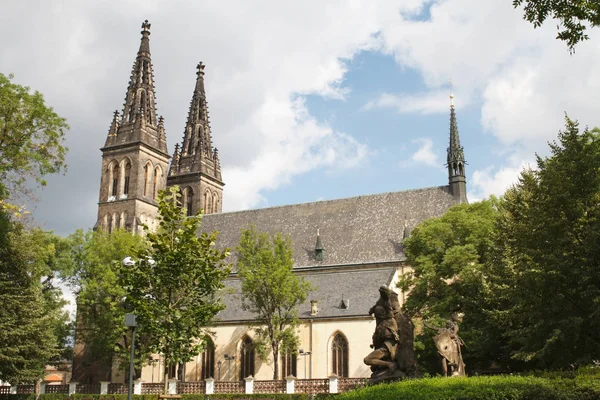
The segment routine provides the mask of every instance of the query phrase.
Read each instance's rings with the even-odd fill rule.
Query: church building
[[[235,249],[242,230],[254,224],[258,230],[273,234],[278,232],[291,238],[295,263],[294,272],[311,282],[313,289],[305,304],[299,305],[300,327],[300,352],[296,355],[281,355],[279,377],[293,375],[300,379],[325,378],[333,374],[342,377],[368,377],[371,371],[362,361],[369,352],[376,321],[367,313],[378,298],[378,287],[385,286],[397,291],[396,284],[400,276],[411,269],[405,261],[402,242],[410,233],[411,228],[428,218],[441,216],[453,205],[466,202],[465,156],[460,141],[454,106],[450,103],[449,145],[447,152],[448,182],[442,186],[267,208],[222,213],[224,185],[217,149],[213,147],[205,86],[205,66],[200,62],[182,142],[175,145],[171,158],[168,154],[163,119],[157,116],[155,86],[149,47],[150,25],[146,20],[142,26],[141,44],[135,60],[122,113],[115,112],[102,153],[102,175],[96,228],[109,231],[118,227],[139,233],[141,224],[155,225],[157,191],[177,184],[182,190],[182,203],[190,216],[203,209],[202,231],[219,231],[217,247]],[[218,380],[237,381],[249,376],[262,380],[272,379],[274,363],[260,360],[253,347],[254,333],[251,327],[253,315],[241,308],[240,281],[234,271],[227,280],[223,298],[226,308],[218,314],[212,330],[214,334],[206,351],[170,375],[186,381],[200,381],[210,376]],[[163,373],[160,357],[156,356],[142,371],[143,382],[161,382]],[[123,381],[122,373],[113,367],[112,382]],[[83,370],[74,380],[85,381]],[[235,263],[235,253],[227,261]]]

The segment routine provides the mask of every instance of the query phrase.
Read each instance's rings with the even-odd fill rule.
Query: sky
[[[154,68],[158,114],[164,116],[169,152],[181,141],[199,61],[206,63],[205,76],[214,146],[218,147],[225,186],[223,205],[225,212],[443,185],[447,184],[445,161],[449,129],[449,93],[453,90],[461,141],[465,151],[468,194],[470,202],[500,194],[517,179],[520,169],[535,161],[535,153],[548,154],[548,143],[564,125],[565,112],[584,126],[600,124],[600,31],[590,30],[591,40],[579,45],[571,56],[565,44],[556,40],[556,25],[552,20],[536,30],[522,19],[522,11],[513,9],[511,0],[287,1],[144,1],[4,0],[0,20],[0,73],[14,73],[14,82],[42,91],[48,104],[69,121],[67,174],[50,177],[36,204],[31,206],[37,224],[60,235],[91,228],[96,221],[100,179],[101,153],[114,110],[121,111],[130,74],[140,41],[141,22],[147,18],[151,24],[150,46]]]

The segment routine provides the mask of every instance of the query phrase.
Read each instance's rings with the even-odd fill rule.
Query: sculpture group
[[[364,363],[371,366],[372,374],[369,383],[375,383],[413,377],[417,376],[417,362],[413,347],[414,337],[414,326],[410,318],[401,311],[398,295],[387,287],[383,286],[379,290],[380,296],[375,305],[369,310],[369,314],[375,316],[376,324],[372,345],[373,351],[364,359]],[[461,348],[464,344],[458,335],[458,327],[457,318],[454,314],[451,319],[447,321],[445,328],[436,328],[425,324],[425,326],[437,332],[434,341],[442,360],[442,368],[445,376],[460,376],[465,375],[465,366],[462,360]]]

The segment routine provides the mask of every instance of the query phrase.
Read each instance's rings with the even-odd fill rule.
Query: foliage
[[[452,207],[442,217],[430,219],[417,226],[403,244],[408,264],[414,269],[402,277],[399,286],[410,293],[404,305],[405,311],[412,316],[418,316],[435,326],[442,326],[453,312],[465,314],[460,324],[461,330],[460,335],[467,344],[468,350],[464,355],[466,364],[472,368],[486,364],[490,360],[499,360],[500,336],[485,310],[493,306],[494,300],[489,294],[485,282],[485,268],[492,255],[495,221],[498,215],[497,208],[497,200],[493,199],[471,204],[462,204]],[[431,373],[439,372],[439,357],[433,345],[433,331],[422,329],[420,322],[416,320],[417,330],[415,345],[421,368]]]
[[[408,380],[387,385],[382,384],[344,393],[335,397],[340,400],[363,399],[394,400],[398,399],[409,400],[486,400],[490,399],[499,400],[525,400],[534,399],[557,400],[573,400],[596,399],[600,398],[600,374],[596,373],[596,375],[579,379],[547,379],[535,377],[507,376],[456,378],[435,378]]]
[[[39,230],[27,231],[19,221],[12,221],[8,213],[3,210],[0,214],[0,305],[0,380],[14,383],[33,382],[43,375],[45,364],[56,362],[68,354],[66,337],[70,334],[67,325],[68,317],[62,309],[64,302],[60,296],[60,290],[54,286],[53,274],[59,272],[60,268],[52,262],[55,254],[54,244],[61,241],[50,233]]]
[[[158,200],[158,217],[159,225],[156,233],[150,233],[146,227],[148,245],[136,253],[134,266],[124,266],[121,271],[121,279],[126,291],[127,300],[132,306],[139,325],[139,331],[148,337],[149,350],[164,355],[166,366],[188,362],[203,350],[203,338],[207,335],[206,328],[216,314],[224,308],[218,297],[218,290],[223,287],[223,280],[230,274],[223,261],[228,255],[227,251],[219,251],[215,246],[217,232],[197,234],[202,216],[186,217],[186,210],[179,206],[179,187],[172,187],[170,195],[161,191]],[[165,375],[165,392],[168,379]]]
[[[24,87],[11,82],[13,75],[6,76],[0,73],[0,201],[4,209],[15,211],[19,209],[5,201],[8,197],[26,193],[28,183],[34,181],[43,186],[47,183],[43,178],[48,174],[57,173],[65,169],[64,161],[67,148],[63,146],[65,134],[69,128],[65,119],[56,114],[51,107],[46,105],[42,94],[36,91],[32,94],[29,87]]]
[[[240,394],[242,393],[234,394],[220,394],[203,395],[203,394],[182,394],[182,400],[243,400],[247,399],[276,400],[311,400],[328,399],[332,397],[327,394],[285,394],[281,393],[273,394]]]
[[[489,277],[490,289],[498,304],[494,318],[501,322],[506,336],[510,343],[513,358],[525,361],[538,368],[565,368],[573,364],[584,364],[600,358],[600,251],[598,245],[600,238],[600,129],[579,131],[577,122],[566,119],[566,129],[558,134],[558,141],[550,143],[551,156],[544,158],[537,156],[537,169],[524,171],[516,185],[508,190],[500,207],[497,244],[499,254],[491,265]]]
[[[292,273],[293,265],[293,255],[290,238],[281,236],[278,232],[273,238],[267,233],[257,231],[255,225],[242,231],[239,245],[237,249],[238,255],[237,269],[242,283],[241,291],[244,309],[252,312],[256,315],[255,328],[258,337],[256,341],[258,354],[263,360],[267,361],[269,353],[273,354],[274,365],[273,372],[273,379],[278,379],[278,362],[280,352],[291,354],[296,353],[298,345],[297,328],[298,323],[297,306],[305,301],[311,289],[310,283]]]
[[[119,265],[122,259],[139,251],[144,245],[143,238],[119,229],[109,233],[100,230],[84,232],[80,230],[69,236],[69,256],[71,261],[72,275],[70,284],[76,292],[78,328],[76,332],[76,341],[86,343],[86,350],[95,363],[102,365],[112,365],[113,355],[121,356],[121,368],[126,368],[130,346],[130,333],[123,324],[125,309],[122,300],[126,292],[118,283]],[[137,367],[141,366],[144,351],[140,345],[140,353],[136,361]],[[143,337],[138,337],[138,343],[143,343]]]
[[[592,27],[600,26],[600,2],[594,0],[513,0],[514,8],[524,5],[524,19],[533,24],[535,28],[540,27],[549,17],[558,20],[559,24],[557,27],[558,30],[557,39],[565,41],[570,51],[573,52],[575,45],[585,40],[589,39],[586,30]]]

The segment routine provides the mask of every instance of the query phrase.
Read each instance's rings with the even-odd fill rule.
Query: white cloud
[[[443,90],[433,90],[423,93],[415,93],[417,94],[405,93],[398,94],[384,93],[377,98],[369,101],[361,108],[367,110],[378,108],[391,108],[400,113],[414,113],[427,114],[444,112],[448,112],[450,103],[449,97],[450,93],[450,88]],[[461,97],[459,93],[454,93],[456,98],[460,99],[460,103],[456,103],[456,110],[469,104],[469,99],[466,97]]]
[[[492,195],[499,196],[503,195],[507,189],[518,182],[519,175],[524,169],[533,167],[531,163],[526,161],[519,162],[521,163],[497,168],[492,165],[482,170],[478,170],[474,171],[471,182],[469,182],[469,191],[468,196],[469,200],[473,202],[487,198]]]
[[[430,138],[423,138],[419,139],[413,140],[413,143],[421,144],[416,152],[412,154],[411,158],[414,162],[424,164],[429,166],[438,167],[441,165],[437,155],[433,151],[433,140]]]

